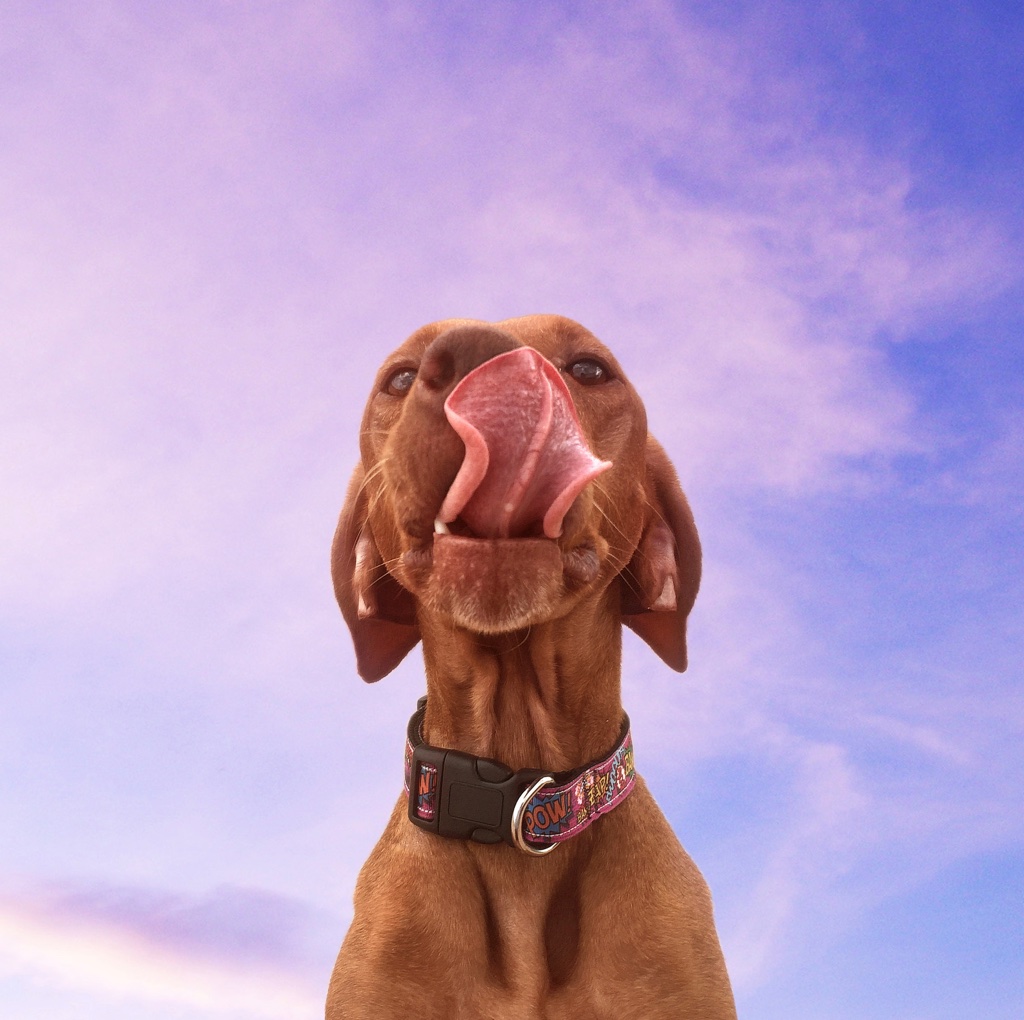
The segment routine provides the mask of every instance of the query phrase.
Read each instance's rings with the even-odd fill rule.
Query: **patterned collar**
[[[558,844],[576,835],[624,800],[635,786],[634,758],[628,717],[624,717],[618,745],[607,757],[572,772],[550,773],[535,769],[512,770],[499,762],[425,744],[421,735],[427,700],[423,697],[409,723],[405,756],[405,787],[408,798],[410,820],[419,827],[442,836],[491,843],[504,842],[536,856],[554,851]]]

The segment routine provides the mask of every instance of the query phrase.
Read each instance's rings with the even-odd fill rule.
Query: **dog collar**
[[[422,829],[443,836],[491,844],[505,842],[533,855],[545,855],[624,801],[635,785],[634,757],[628,717],[624,715],[620,738],[615,749],[605,758],[573,772],[552,773],[534,769],[511,770],[504,763],[426,744],[421,736],[427,698],[422,697],[409,723],[405,755],[405,785],[410,820]]]

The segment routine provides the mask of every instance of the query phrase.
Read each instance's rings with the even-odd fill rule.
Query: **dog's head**
[[[701,551],[691,512],[667,456],[649,433],[642,403],[609,350],[577,322],[546,314],[491,323],[448,319],[422,328],[386,359],[377,376],[361,423],[361,461],[351,481],[331,553],[336,596],[353,636],[360,675],[370,682],[388,674],[420,639],[420,614],[435,614],[453,626],[480,634],[512,632],[565,616],[584,600],[597,600],[611,608],[675,670],[686,667],[686,618],[698,591]]]

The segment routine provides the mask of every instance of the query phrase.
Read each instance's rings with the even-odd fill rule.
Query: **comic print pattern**
[[[590,768],[571,782],[558,787],[545,787],[534,796],[524,812],[523,833],[528,842],[546,844],[563,841],[572,837],[618,805],[633,789],[636,777],[631,733],[627,732],[623,741],[608,759]]]
[[[416,781],[416,806],[415,811],[418,817],[426,821],[432,821],[436,812],[438,789],[438,771],[436,766],[426,763],[421,763]],[[406,745],[404,767],[406,792],[410,791],[412,778],[413,750],[411,743]]]

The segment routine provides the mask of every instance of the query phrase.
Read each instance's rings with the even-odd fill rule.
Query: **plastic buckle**
[[[422,722],[422,709],[409,722],[413,746],[408,814],[411,821],[424,830],[449,838],[467,839],[489,844],[504,842],[514,846],[519,845],[513,827],[514,820],[521,825],[521,818],[514,818],[518,802],[524,793],[542,779],[551,779],[549,774],[539,770],[525,770],[514,772],[500,762],[473,756],[454,750],[437,748],[420,742],[419,728]]]

